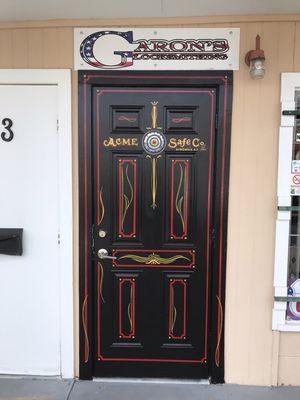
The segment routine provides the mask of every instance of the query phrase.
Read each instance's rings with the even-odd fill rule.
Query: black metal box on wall
[[[21,256],[23,252],[22,243],[23,233],[23,229],[7,228],[0,228],[0,254],[7,255],[14,255]]]

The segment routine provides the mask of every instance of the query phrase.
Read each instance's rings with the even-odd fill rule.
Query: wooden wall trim
[[[260,15],[255,14],[251,15],[239,15],[217,16],[180,17],[158,18],[125,18],[103,19],[63,19],[35,21],[10,21],[0,22],[0,29],[11,29],[38,28],[77,27],[87,27],[124,26],[149,27],[153,26],[157,27],[161,26],[166,27],[173,27],[203,24],[212,24],[225,23],[229,24],[233,23],[254,22],[295,22],[300,21],[300,14],[266,14]]]

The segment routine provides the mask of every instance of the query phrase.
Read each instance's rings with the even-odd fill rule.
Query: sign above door
[[[239,28],[150,28],[116,28],[75,28],[74,33],[74,43],[75,47],[74,62],[75,70],[101,69],[114,70],[239,70]]]

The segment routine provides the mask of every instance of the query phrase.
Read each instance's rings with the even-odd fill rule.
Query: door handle
[[[102,248],[103,249],[99,249],[97,254],[100,259],[113,259],[113,260],[117,258],[118,257],[113,256],[109,256],[107,250]]]

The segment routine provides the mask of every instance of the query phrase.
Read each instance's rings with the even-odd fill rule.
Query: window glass
[[[288,296],[300,297],[300,117],[297,116],[295,126],[293,146],[293,153],[291,169],[291,184],[292,206],[290,226],[289,245],[288,274],[287,280],[288,288]],[[300,302],[288,302],[287,307],[287,315],[286,317],[288,321],[295,320],[300,321]],[[300,91],[296,91],[295,96],[296,108],[300,113]]]

